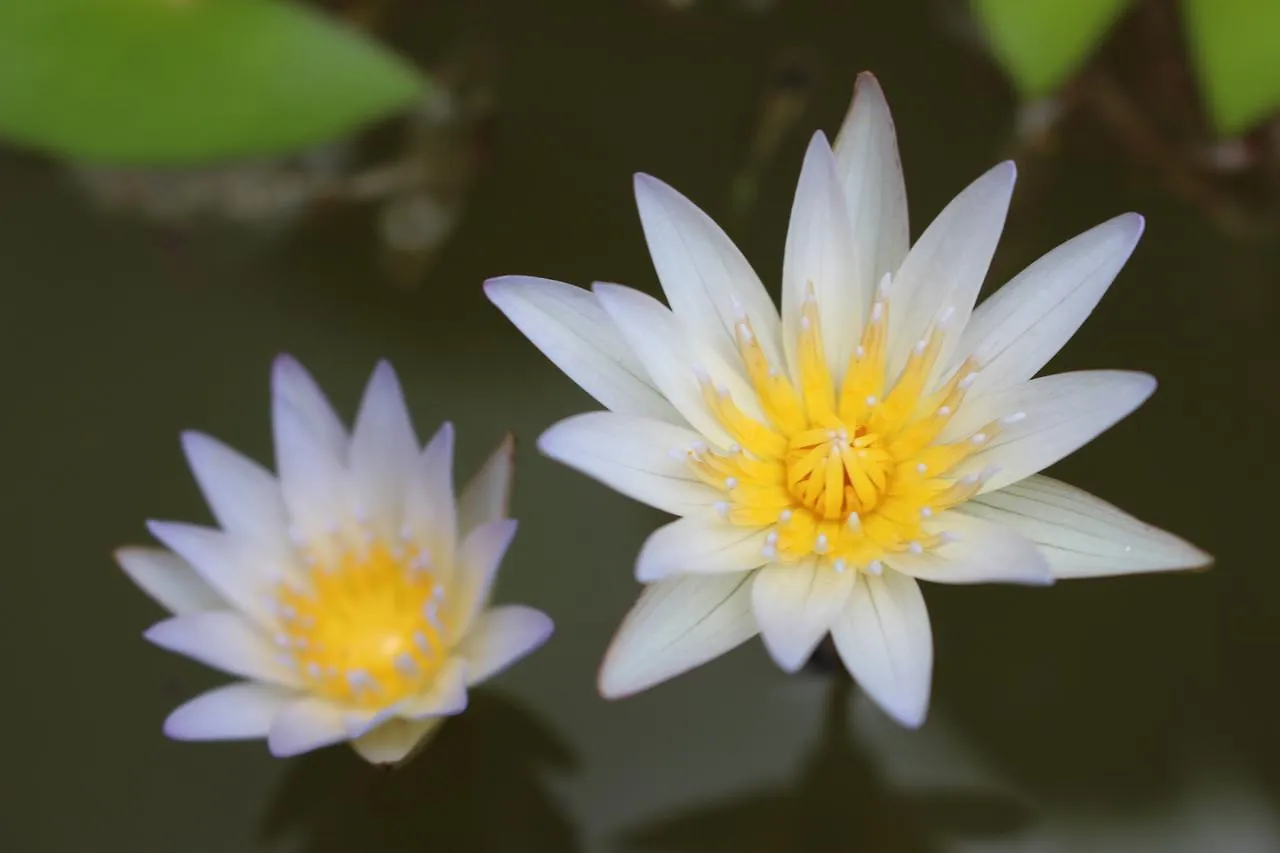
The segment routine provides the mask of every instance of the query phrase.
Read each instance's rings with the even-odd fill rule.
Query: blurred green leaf
[[[200,162],[236,156],[282,152],[334,138],[407,105],[420,95],[425,81],[410,67],[362,35],[304,7],[280,0],[0,0],[0,136],[77,159],[155,165]]]
[[[1201,88],[1216,129],[1223,134],[1239,134],[1280,107],[1280,0],[1185,0],[1184,9],[1189,38]]]
[[[1127,5],[1127,0],[974,0],[974,9],[987,34],[993,51],[1023,97],[1042,97],[1055,91],[1084,61]]]

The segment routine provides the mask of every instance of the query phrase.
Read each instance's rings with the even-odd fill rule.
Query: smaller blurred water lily
[[[291,756],[347,739],[370,762],[391,763],[404,759],[446,719],[466,709],[468,689],[533,651],[548,639],[554,626],[545,614],[521,605],[488,607],[496,571],[517,527],[506,514],[512,467],[512,445],[504,442],[456,499],[452,482],[453,428],[447,423],[420,449],[395,373],[385,361],[373,372],[350,436],[310,375],[293,359],[282,355],[274,365],[272,417],[279,478],[209,436],[186,432],[182,442],[192,470],[221,530],[174,522],[150,522],[149,529],[169,550],[133,547],[118,550],[118,563],[141,588],[174,614],[145,632],[148,640],[244,679],[197,696],[171,713],[163,728],[178,740],[235,740],[265,737],[274,756]]]

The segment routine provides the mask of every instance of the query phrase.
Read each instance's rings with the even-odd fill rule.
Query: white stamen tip
[[[847,517],[846,524],[850,530],[857,531],[861,529],[862,525],[860,517],[858,513],[854,512]]]
[[[806,332],[810,330],[812,325],[810,318],[806,316],[802,316],[800,321],[801,329]]]
[[[836,573],[842,573],[847,569],[847,564],[846,560],[842,558],[838,558],[833,563],[833,568]]]
[[[291,647],[292,643],[290,636],[284,633],[280,633],[275,636],[274,640],[277,646],[284,648],[288,648]]]
[[[949,406],[942,406],[937,410],[937,414],[941,417],[949,417],[952,413],[952,408]]]
[[[744,343],[750,344],[754,340],[754,336],[750,328],[744,323],[739,323],[737,327],[738,333]]]
[[[961,537],[956,533],[949,531],[945,531],[937,535],[939,546],[953,543],[959,541]]]
[[[719,397],[726,398],[730,397],[730,392],[727,386],[722,383],[716,382],[714,388],[715,392]]]
[[[888,297],[892,282],[892,274],[886,271],[880,280],[877,289],[877,293],[882,299]]]
[[[736,297],[731,297],[730,305],[732,314],[735,320],[741,323],[745,323],[748,319],[745,307]]]
[[[414,639],[417,646],[425,653],[431,653],[432,649],[429,641],[426,635],[420,631],[414,633]]]
[[[418,667],[416,661],[412,655],[407,652],[400,652],[395,656],[394,663],[395,668],[404,675],[412,677],[418,674]]]
[[[778,517],[780,522],[785,523],[790,521],[793,516],[793,511],[790,509],[786,509],[781,511]]]
[[[778,540],[778,535],[776,531],[772,531],[766,535],[766,544],[771,546],[775,546]]]
[[[729,444],[728,450],[729,454],[736,455],[742,452],[743,450],[742,446],[736,443]]]
[[[728,519],[731,507],[730,503],[726,501],[719,501],[714,504],[714,511],[723,519]]]
[[[883,573],[883,563],[879,560],[874,560],[866,565],[866,570],[870,575],[878,576]]]
[[[972,486],[978,483],[979,479],[979,475],[975,474],[969,474],[962,478],[959,482],[961,486]]]
[[[971,372],[964,377],[960,382],[958,387],[966,390],[972,386],[978,377],[978,372]]]
[[[919,474],[925,474],[927,471],[927,465],[922,462],[916,464],[915,469]]]
[[[872,307],[871,318],[871,323],[878,323],[882,320],[884,308],[883,303],[879,302],[875,302]]]
[[[771,560],[777,556],[777,550],[775,546],[770,545],[766,545],[762,547],[760,554],[766,559]]]
[[[708,452],[708,446],[703,442],[699,441],[694,441],[690,447],[693,454],[702,455]]]
[[[908,550],[914,554],[922,554],[924,549],[922,544],[917,541],[911,541],[908,545]]]
[[[814,547],[815,553],[824,554],[829,550],[829,541],[826,533],[818,535]]]
[[[913,350],[914,354],[918,356],[923,355],[928,345],[927,339],[921,339],[914,345]]]
[[[985,482],[993,478],[1002,469],[997,465],[989,465],[980,472],[978,476],[981,481]]]
[[[321,677],[322,670],[319,664],[313,661],[307,664],[307,672],[310,678],[317,679]]]
[[[970,439],[973,444],[977,445],[981,445],[986,442],[988,437],[985,433],[980,432],[974,434]]]
[[[873,407],[879,402],[876,396],[872,395],[865,398],[865,404],[869,407]]]
[[[727,477],[724,481],[724,488],[728,490],[733,490],[738,486],[739,482],[736,477]]]
[[[955,311],[954,306],[946,306],[940,314],[937,321],[937,327],[942,328],[949,324],[950,320],[954,317]]]
[[[1009,415],[1002,419],[1002,424],[1011,425],[1020,422],[1026,418],[1026,412],[1016,412]]]
[[[927,506],[920,509],[920,515],[924,518],[931,518],[934,513],[932,508]]]
[[[855,349],[855,357],[860,360],[864,358],[866,354],[864,346],[858,345]]]

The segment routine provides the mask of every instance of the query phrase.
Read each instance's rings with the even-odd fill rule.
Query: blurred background
[[[0,604],[8,673],[2,722],[8,736],[0,847],[10,851],[300,851],[668,851],[816,853],[924,851],[1280,852],[1278,559],[1271,545],[1277,502],[1277,289],[1280,279],[1280,4],[1277,0],[565,0],[543,3],[491,0],[3,0],[0,4],[0,269],[4,290],[5,483],[0,498],[12,550]],[[631,561],[659,515],[538,456],[532,442],[550,422],[593,405],[482,297],[483,279],[512,272],[657,289],[631,198],[631,173],[645,170],[679,188],[727,228],[776,295],[788,212],[805,142],[815,128],[835,134],[860,70],[877,74],[895,114],[915,236],[960,188],[1000,159],[1015,158],[1021,177],[989,288],[1076,233],[1127,209],[1147,216],[1146,236],[1100,308],[1050,369],[1129,368],[1155,373],[1162,388],[1144,408],[1051,472],[1217,554],[1211,572],[1064,583],[1050,589],[927,587],[937,646],[933,712],[922,732],[897,730],[820,653],[803,674],[784,677],[757,643],[636,698],[609,704],[595,694],[594,673],[610,636],[637,593]],[[511,428],[519,443],[514,515],[523,522],[496,594],[549,611],[559,627],[549,646],[487,686],[413,763],[393,773],[366,766],[343,746],[280,762],[260,744],[169,743],[159,727],[173,706],[222,679],[191,661],[148,646],[139,635],[162,614],[112,563],[115,546],[146,542],[145,518],[208,519],[178,447],[179,430],[200,428],[269,463],[268,366],[280,351],[298,355],[349,417],[375,360],[388,356],[400,371],[421,435],[448,418],[459,426],[460,474],[471,470]]]

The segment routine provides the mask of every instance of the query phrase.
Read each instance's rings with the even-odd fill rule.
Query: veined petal
[[[864,306],[849,242],[853,231],[849,218],[849,209],[837,170],[836,162],[825,137],[820,131],[812,137],[805,157],[792,206],[785,250],[782,290],[783,336],[792,377],[799,378],[797,349],[803,304],[811,287],[816,297],[827,364],[838,383],[857,343],[863,322]]]
[[[702,438],[689,429],[650,419],[605,412],[591,412],[568,418],[550,427],[537,441],[542,453],[585,474],[634,499],[675,515],[684,515],[711,507],[720,499],[720,494],[698,479],[682,455]]]
[[[175,709],[164,722],[164,733],[171,739],[189,741],[258,739],[266,736],[277,714],[287,705],[299,697],[297,693],[277,686],[252,682],[237,682],[205,692]]]
[[[272,375],[272,393],[273,405],[285,405],[296,411],[300,419],[314,434],[316,442],[334,457],[345,461],[348,444],[347,433],[336,413],[321,389],[309,372],[293,356],[281,355],[274,361]]]
[[[463,541],[458,554],[458,567],[450,600],[454,615],[450,630],[454,639],[466,636],[479,612],[487,605],[500,563],[516,532],[517,522],[513,519],[502,519],[477,527],[469,533]]]
[[[457,509],[453,489],[454,429],[451,423],[445,421],[413,464],[409,481],[404,509],[404,524],[428,554],[434,571],[445,579],[454,565],[455,544],[458,536]]]
[[[228,603],[181,558],[164,549],[141,547],[125,547],[116,550],[114,555],[117,562],[134,583],[165,609],[176,615],[222,609],[226,609]]]
[[[930,695],[933,655],[931,626],[923,597],[914,579],[890,570],[879,577],[860,573],[844,611],[832,626],[832,636],[841,659],[864,691],[897,722],[909,728],[918,728],[926,718]]]
[[[268,550],[279,559],[291,551],[288,535],[289,521],[279,483],[267,469],[211,437],[198,432],[188,431],[182,434],[182,445],[190,466],[204,497],[220,527],[240,540],[250,543],[257,550]]]
[[[372,526],[384,537],[394,537],[401,522],[409,483],[418,454],[418,442],[396,372],[387,361],[380,361],[366,388],[357,416],[351,440],[349,461],[356,512],[363,516],[361,523]]]
[[[353,715],[337,705],[315,697],[306,697],[297,700],[285,707],[275,718],[268,732],[268,748],[274,757],[290,757],[348,739]]]
[[[280,566],[273,566],[267,558],[256,558],[252,551],[241,548],[235,539],[222,531],[179,522],[149,521],[148,528],[153,535],[183,559],[223,598],[268,631],[275,630],[276,618],[271,608],[272,589],[284,576]]]
[[[172,617],[156,624],[145,632],[145,638],[161,648],[188,656],[209,666],[243,677],[295,688],[299,683],[296,673],[278,658],[277,651],[268,639],[239,614],[231,611],[209,611]]]
[[[944,330],[935,375],[941,372],[941,366],[947,364],[973,308],[1002,231],[1014,184],[1016,169],[1010,160],[994,167],[972,183],[942,210],[909,251],[892,284],[888,376],[896,376],[905,364],[912,349],[942,313],[949,309],[953,312]]]
[[[495,451],[465,485],[458,501],[457,529],[464,535],[480,525],[499,520],[507,517],[514,470],[514,437],[508,433]]]
[[[993,466],[996,473],[984,482],[981,492],[991,492],[1035,474],[1074,452],[1136,409],[1156,390],[1155,378],[1135,371],[1082,371],[1045,376],[975,400],[966,400],[944,434],[944,438],[968,436],[996,419],[1018,418],[1015,422],[1005,424],[984,449],[970,457],[957,471],[960,476]]]
[[[457,647],[456,652],[466,663],[466,680],[468,685],[474,685],[492,677],[542,646],[553,633],[554,625],[550,617],[538,610],[522,605],[505,605],[485,611],[477,619],[468,634]]]
[[[858,75],[852,103],[834,143],[834,153],[849,211],[850,240],[856,297],[860,306],[868,306],[875,288],[884,273],[895,273],[908,252],[909,236],[907,199],[892,117],[883,93],[874,75],[865,72]]]
[[[404,761],[425,744],[448,717],[425,717],[417,720],[406,720],[402,718],[392,718],[353,741],[352,745],[356,752],[368,762],[376,764],[395,764]]]
[[[1178,537],[1143,522],[1108,503],[1076,487],[1039,475],[1034,475],[1003,489],[980,496],[961,506],[957,511],[1009,527],[1034,542],[1045,556],[1057,578],[1081,578],[1206,567],[1214,560],[1210,555]]]
[[[682,576],[647,586],[615,635],[599,672],[598,687],[605,699],[616,699],[637,693],[696,667],[738,646],[756,634],[759,630],[751,609],[751,574]]]
[[[971,398],[1006,389],[1033,377],[1079,329],[1131,255],[1144,229],[1143,217],[1130,213],[1115,217],[1071,239],[1037,260],[977,307],[962,334],[952,366],[971,354],[982,368],[969,392]]]
[[[730,364],[738,361],[735,327],[745,313],[765,353],[773,364],[781,364],[781,351],[777,338],[778,312],[758,276],[731,240],[713,220],[680,193],[650,175],[636,174],[634,183],[637,205],[652,260],[671,308],[689,334],[700,336]]]
[[[397,712],[400,716],[410,719],[456,715],[465,710],[468,701],[467,688],[466,665],[462,659],[455,657],[448,660],[434,678],[428,691],[403,703]]]
[[[931,532],[944,533],[954,540],[922,553],[896,552],[886,556],[885,561],[891,568],[918,579],[951,584],[1002,582],[1035,585],[1053,584],[1053,572],[1046,558],[1032,542],[1011,528],[950,510],[940,515],[931,527]]]
[[[725,573],[746,571],[760,566],[768,561],[763,552],[769,529],[737,526],[700,514],[679,519],[660,528],[647,538],[636,561],[635,573],[637,580],[647,583],[663,579],[673,574]]]
[[[610,410],[680,423],[684,420],[655,386],[640,362],[621,338],[612,320],[591,291],[560,282],[525,276],[506,276],[485,282],[486,295],[549,359],[584,390]]]
[[[770,565],[755,573],[752,589],[752,605],[765,646],[777,664],[787,672],[795,672],[806,662],[845,605],[852,588],[854,571],[837,572],[828,566],[819,566],[813,563],[802,563],[795,565]]]

